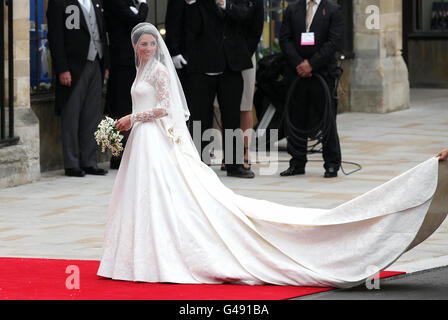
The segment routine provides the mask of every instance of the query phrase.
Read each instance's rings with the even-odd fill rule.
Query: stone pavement
[[[443,148],[448,147],[448,90],[435,90],[420,89],[411,91],[411,109],[388,114],[344,113],[338,116],[338,126],[341,142],[343,160],[360,164],[363,169],[346,177],[341,171],[338,178],[329,180],[323,178],[321,155],[312,155],[305,176],[282,178],[278,174],[287,167],[289,157],[286,152],[280,152],[276,174],[267,176],[259,175],[254,179],[248,180],[226,177],[217,164],[213,167],[224,183],[238,193],[243,195],[301,207],[332,208],[372,189],[437,154]],[[100,260],[104,226],[116,171],[111,169],[105,177],[88,176],[81,178],[65,177],[62,171],[45,173],[38,182],[0,190],[0,257],[28,257]],[[448,265],[448,221],[445,221],[436,233],[416,248],[405,254],[388,269],[397,271],[414,272]],[[256,173],[262,168],[266,168],[266,162],[253,165]],[[343,164],[347,173],[357,168],[353,165]],[[279,145],[284,148],[284,140]],[[107,164],[101,164],[107,169]]]

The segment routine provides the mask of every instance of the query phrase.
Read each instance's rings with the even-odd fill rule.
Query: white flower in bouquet
[[[98,145],[101,145],[102,152],[105,152],[106,148],[110,150],[113,156],[119,156],[123,149],[123,145],[121,141],[122,141],[123,137],[118,130],[115,125],[115,121],[111,118],[106,116],[100,123],[94,135]]]

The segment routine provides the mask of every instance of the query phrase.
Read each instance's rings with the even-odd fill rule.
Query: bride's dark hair
[[[156,40],[158,45],[159,45],[158,40],[158,36],[154,31],[146,29],[147,28],[139,28],[141,29],[137,29],[132,35],[132,41],[134,45],[136,45],[141,36],[145,34],[149,34],[153,36]]]

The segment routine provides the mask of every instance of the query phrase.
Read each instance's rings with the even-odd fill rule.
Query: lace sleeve
[[[157,108],[163,109],[167,111],[167,113],[170,106],[170,102],[169,81],[168,76],[166,72],[161,70],[160,72],[159,70],[158,76],[155,82],[155,84],[157,95]]]
[[[163,70],[159,70],[156,77],[145,80],[154,85],[156,90],[157,104],[155,108],[150,110],[138,113],[131,114],[131,128],[136,121],[146,122],[162,118],[168,116],[170,96],[169,91],[169,82],[167,74]]]
[[[131,117],[131,128],[136,121],[145,122],[150,121],[164,117],[168,115],[168,113],[163,109],[155,109],[151,110],[138,113],[132,114]]]

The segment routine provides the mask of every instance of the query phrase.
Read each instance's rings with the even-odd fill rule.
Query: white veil
[[[156,78],[161,76],[159,75],[167,76],[167,91],[168,95],[164,97],[167,101],[168,121],[176,133],[176,136],[185,136],[185,134],[189,134],[186,123],[189,118],[190,114],[182,87],[168,50],[164,41],[156,27],[148,22],[140,23],[133,28],[131,35],[131,40],[134,46],[135,56],[135,63],[137,70],[136,82],[146,78]],[[150,34],[157,40],[157,51],[151,58],[142,65],[141,60],[138,55],[137,46],[143,34]],[[168,128],[171,134],[173,134],[171,128]]]

